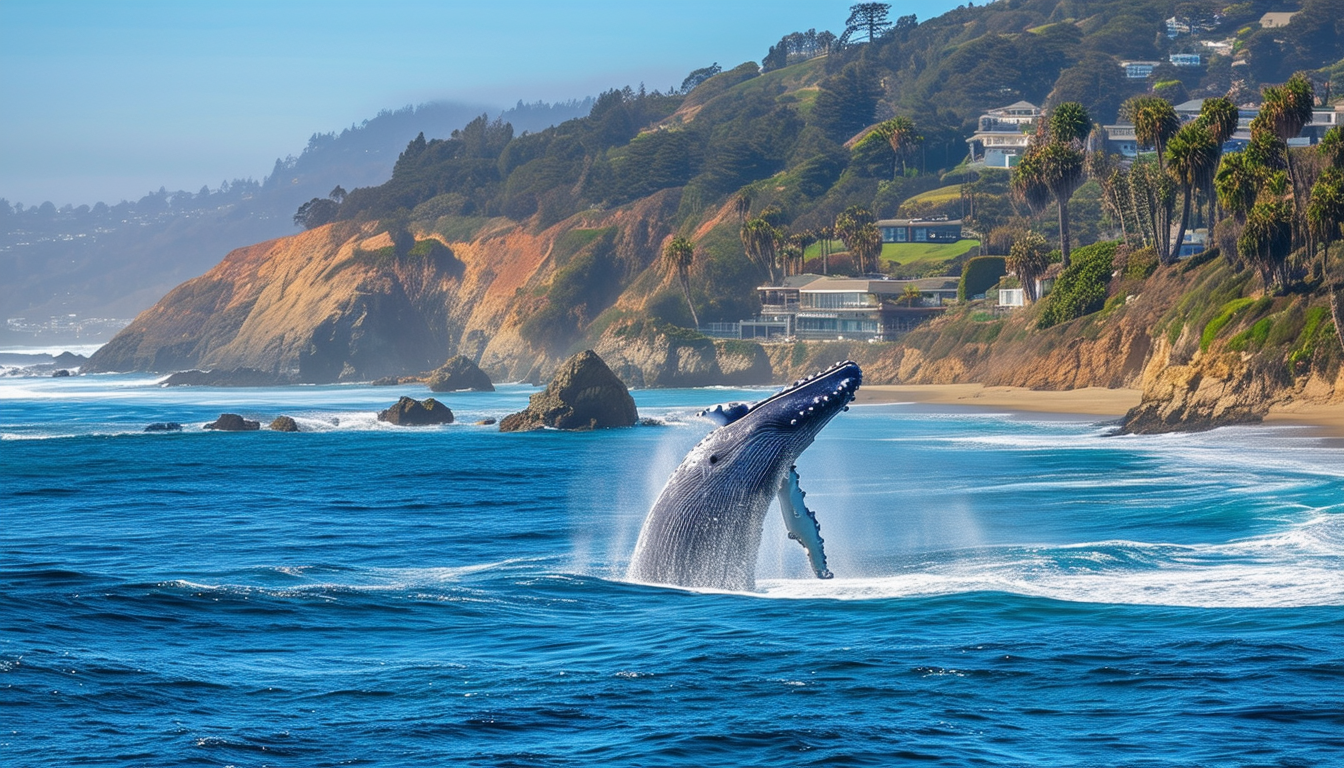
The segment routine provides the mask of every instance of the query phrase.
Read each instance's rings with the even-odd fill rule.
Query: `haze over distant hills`
[[[21,208],[0,197],[0,272],[6,276],[0,287],[0,317],[45,323],[52,315],[131,317],[154,302],[171,287],[206,270],[231,249],[295,232],[293,213],[303,201],[328,194],[337,184],[350,189],[385,182],[400,151],[419,133],[442,138],[484,113],[513,123],[519,132],[539,130],[589,112],[592,98],[555,104],[519,102],[508,110],[457,102],[436,102],[386,111],[338,133],[313,134],[299,155],[278,159],[265,180],[236,179],[194,192],[160,189],[137,200],[57,208],[50,202]]]

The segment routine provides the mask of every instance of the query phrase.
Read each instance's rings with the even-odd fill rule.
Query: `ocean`
[[[818,581],[772,511],[763,540],[755,593],[700,592],[628,583],[623,574],[645,513],[680,457],[711,428],[694,414],[711,403],[761,398],[763,390],[637,390],[639,412],[663,424],[597,432],[506,434],[472,422],[523,408],[531,386],[437,396],[457,413],[457,425],[420,429],[379,424],[374,413],[422,387],[329,386],[264,389],[161,388],[152,377],[0,378],[0,766],[180,766],[1332,766],[1344,764],[1344,447],[1293,428],[1243,427],[1190,435],[1111,437],[1112,425],[1095,420],[909,404],[854,407],[831,422],[797,465],[837,577]],[[262,420],[293,415],[304,433],[212,433],[200,427],[226,410]],[[180,421],[182,433],[143,433],[147,423]]]

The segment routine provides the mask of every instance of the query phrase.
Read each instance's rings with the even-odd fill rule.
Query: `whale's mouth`
[[[839,411],[847,408],[862,383],[862,372],[857,363],[848,360],[839,362],[828,368],[796,381],[772,396],[753,405],[749,412],[778,409],[782,406],[788,406],[789,425],[794,426],[819,417],[829,418]]]

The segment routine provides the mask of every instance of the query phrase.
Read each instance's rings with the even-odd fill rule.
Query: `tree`
[[[339,204],[344,200],[347,195],[347,191],[338,184],[329,194],[328,198]]]
[[[684,94],[688,93],[702,83],[722,71],[720,66],[716,62],[707,67],[694,70],[683,80],[679,91]]]
[[[847,65],[838,73],[822,82],[814,103],[812,119],[830,138],[838,142],[844,142],[872,122],[877,103],[882,91],[877,79],[869,68],[856,62]]]
[[[1171,104],[1163,99],[1155,96],[1139,96],[1131,99],[1122,106],[1121,116],[1132,121],[1135,127],[1136,139],[1140,145],[1154,147],[1157,153],[1159,170],[1164,168],[1166,144],[1180,128],[1180,120]]]
[[[1256,267],[1261,275],[1266,293],[1272,292],[1286,281],[1284,269],[1286,260],[1292,249],[1292,208],[1284,202],[1275,201],[1255,204],[1249,212],[1246,224],[1237,242],[1238,252],[1242,258]]]
[[[1331,165],[1322,171],[1312,189],[1306,212],[1307,225],[1313,239],[1323,244],[1322,270],[1329,280],[1330,271],[1328,267],[1331,246],[1339,237],[1344,218],[1344,171],[1336,165]],[[1337,278],[1330,281],[1329,296],[1332,315],[1339,340],[1344,348],[1344,317],[1341,313],[1341,303],[1339,297],[1341,290],[1340,282]]]
[[[1035,282],[1050,267],[1048,244],[1044,237],[1034,232],[1027,231],[1022,233],[1012,245],[1005,263],[1006,268],[1016,275],[1021,283],[1028,302],[1038,301]]]
[[[339,206],[337,202],[328,198],[315,198],[300,206],[293,218],[295,225],[311,229],[327,224],[335,220],[338,212]]]
[[[850,7],[850,14],[846,21],[846,30],[840,39],[844,42],[849,42],[855,33],[861,33],[869,43],[875,41],[891,24],[886,18],[891,6],[885,3],[858,3]]]
[[[1296,207],[1299,199],[1298,189],[1300,180],[1293,165],[1291,153],[1287,150],[1286,141],[1297,137],[1312,118],[1312,108],[1314,104],[1314,88],[1309,79],[1302,73],[1297,73],[1281,86],[1268,86],[1262,89],[1263,101],[1260,112],[1252,126],[1254,133],[1259,122],[1261,132],[1266,129],[1284,144],[1283,157],[1292,186],[1292,195]]]
[[[1344,128],[1336,126],[1326,132],[1318,146],[1318,150],[1326,159],[1327,164],[1338,169],[1344,170]]]
[[[778,233],[768,222],[760,218],[746,221],[742,227],[740,237],[745,250],[751,261],[763,271],[771,284],[777,283],[777,258]]]
[[[698,329],[699,322],[690,293],[689,275],[694,262],[694,244],[686,238],[678,236],[673,238],[665,247],[662,254],[662,265],[664,270],[675,275],[683,293],[693,320]]]
[[[1072,142],[1051,141],[1047,143],[1033,143],[1023,155],[1013,174],[1011,185],[1016,195],[1034,209],[1043,209],[1052,197],[1056,203],[1058,211],[1061,251],[1065,269],[1069,265],[1071,247],[1068,211],[1068,203],[1073,194],[1085,181],[1085,159],[1082,151]]]
[[[1066,102],[1060,104],[1054,109],[1049,118],[1050,134],[1052,140],[1066,143],[1075,141],[1081,142],[1091,133],[1092,127],[1091,120],[1086,110],[1079,102]]]
[[[1072,101],[1081,103],[1090,114],[1107,123],[1114,119],[1130,90],[1130,84],[1115,58],[1096,52],[1091,52],[1083,55],[1077,64],[1062,71],[1055,82],[1049,98],[1050,103],[1055,104]]]
[[[848,208],[837,217],[834,226],[836,234],[845,244],[855,262],[856,267],[861,274],[869,271],[869,261],[875,269],[881,248],[880,232],[876,225],[876,218],[870,210],[861,206],[855,205]]]
[[[913,307],[916,302],[921,298],[922,294],[919,288],[912,283],[908,283],[897,300],[897,303],[904,303],[908,306]]]
[[[1183,127],[1171,139],[1167,150],[1169,157],[1169,170],[1181,186],[1183,194],[1182,213],[1174,245],[1159,252],[1165,252],[1167,262],[1175,261],[1178,256],[1189,221],[1193,198],[1198,190],[1207,188],[1211,182],[1218,164],[1221,145],[1215,140],[1212,131],[1196,121]]]
[[[908,117],[898,116],[877,125],[869,135],[886,142],[890,147],[895,157],[893,172],[894,177],[904,176],[906,170],[906,164],[909,158],[923,141],[924,137],[918,133],[915,123]]]
[[[1252,162],[1245,152],[1232,152],[1223,156],[1214,180],[1214,186],[1221,206],[1233,214],[1238,222],[1244,224],[1249,211],[1254,205],[1262,183],[1263,171]]]

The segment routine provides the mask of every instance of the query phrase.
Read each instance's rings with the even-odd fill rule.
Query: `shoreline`
[[[939,385],[862,385],[855,402],[859,404],[911,403],[1000,408],[1023,412],[1120,418],[1140,402],[1142,391],[1134,389],[1092,387],[1065,391],[1045,391],[1016,387],[973,384],[943,384]],[[1302,428],[1305,436],[1344,439],[1344,404],[1291,403],[1271,406],[1262,423],[1267,426]]]
[[[1133,389],[1111,389],[1096,387],[1063,391],[1046,391],[1004,386],[989,387],[979,384],[947,384],[943,385],[862,385],[857,394],[856,404],[884,404],[906,402],[948,405],[1005,408],[1016,411],[1116,417],[1121,417],[1140,402],[1141,391]]]

